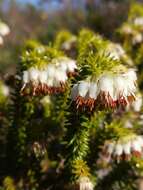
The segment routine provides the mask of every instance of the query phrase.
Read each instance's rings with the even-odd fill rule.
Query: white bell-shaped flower
[[[89,88],[89,97],[92,98],[96,100],[98,94],[97,93],[97,84],[93,82],[91,82]]]
[[[119,156],[120,157],[121,156],[123,152],[123,148],[122,144],[118,143],[115,145],[115,149],[114,154],[115,156]]]
[[[45,70],[41,71],[39,73],[39,79],[40,83],[46,84],[48,78],[47,71]]]
[[[97,86],[98,84],[98,94],[100,94],[100,92],[104,92],[109,93],[109,95],[113,98],[114,98],[113,94],[114,94],[113,84],[114,80],[113,82],[113,77],[112,77],[108,75],[104,75],[102,76],[101,76],[99,80]]]
[[[33,68],[31,68],[27,71],[29,71],[29,77],[31,82],[38,82],[39,74],[40,74],[38,69],[36,69],[32,67]]]
[[[115,95],[118,99],[123,93],[124,92],[126,91],[125,80],[122,78],[124,77],[122,77],[118,75],[119,76],[114,77],[114,83]]]
[[[54,78],[50,77],[52,78],[48,78],[47,81],[47,86],[50,87],[54,86]]]
[[[71,59],[69,59],[67,63],[68,63],[67,66],[67,72],[74,72],[77,68],[76,61]]]
[[[56,68],[57,67],[53,64],[48,64],[47,68],[47,72],[48,78],[50,78],[54,77]]]
[[[78,86],[78,88],[79,96],[84,97],[86,96],[89,89],[89,82],[83,81],[81,81]]]
[[[131,142],[130,141],[124,144],[123,145],[123,151],[125,154],[126,155],[130,155],[131,153]]]
[[[59,62],[57,66],[62,70],[65,72],[67,72],[67,62],[65,61],[61,61],[63,62]]]
[[[55,72],[55,80],[65,83],[68,78],[66,73],[60,69],[56,69]]]
[[[107,152],[108,154],[112,154],[115,148],[115,143],[114,142],[110,142],[107,146]]]

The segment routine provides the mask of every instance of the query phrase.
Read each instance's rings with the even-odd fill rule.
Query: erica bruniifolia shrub
[[[16,157],[9,157],[15,160],[11,163],[19,163],[18,171],[24,169],[26,178],[26,182],[32,178],[33,185],[38,184],[37,189],[44,184],[44,188],[55,189],[69,189],[86,190],[101,189],[105,182],[105,177],[109,175],[109,180],[112,189],[117,189],[113,187],[112,181],[120,184],[119,181],[120,176],[114,175],[111,172],[117,173],[116,169],[120,169],[128,173],[131,165],[135,167],[140,163],[143,151],[143,140],[141,127],[143,122],[142,111],[142,96],[139,91],[137,85],[137,70],[132,60],[126,53],[121,44],[113,42],[104,38],[100,35],[86,29],[82,29],[76,37],[76,41],[74,49],[70,40],[74,35],[67,32],[60,32],[51,46],[42,45],[38,42],[34,42],[30,41],[23,50],[17,73],[15,77],[16,83],[12,99],[12,112],[11,131],[8,136],[9,144],[9,155],[11,155],[13,146]],[[67,57],[68,52],[64,50],[76,50],[75,59]],[[128,183],[125,178],[123,183]],[[110,180],[112,176],[115,180]],[[140,20],[135,22],[141,22]]]

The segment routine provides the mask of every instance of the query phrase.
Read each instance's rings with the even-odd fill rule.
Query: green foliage
[[[50,62],[51,64],[51,60],[55,58],[64,56],[65,55],[61,52],[56,50],[56,49],[49,46],[45,46],[35,41],[27,41],[25,45],[24,49],[22,53],[21,60],[21,67],[23,70],[27,70],[28,68],[33,67],[41,69],[45,68]]]
[[[85,158],[88,153],[88,149],[89,135],[89,128],[88,124],[90,123],[87,123],[87,119],[85,118],[81,118],[80,121],[80,125],[82,126],[78,126],[75,128],[76,132],[75,131],[73,135],[74,135],[70,141],[68,147],[69,145],[71,149],[72,147],[72,151],[70,151],[72,155],[69,155],[70,159],[72,160]]]
[[[84,176],[89,177],[90,177],[90,172],[88,167],[86,163],[87,162],[85,162],[82,160],[78,159],[73,162],[73,166],[72,173],[75,175],[75,179],[79,179],[81,177],[86,177]]]
[[[106,71],[110,71],[111,70],[116,66],[120,65],[120,61],[117,60],[111,57],[110,58],[110,53],[107,52],[107,45],[111,42],[109,42],[106,40],[105,40],[100,36],[90,31],[86,30],[82,30],[79,35],[79,39],[78,44],[79,42],[78,48],[79,54],[77,59],[78,61],[78,63],[81,69],[81,76],[83,76],[94,75],[95,79],[100,75]]]

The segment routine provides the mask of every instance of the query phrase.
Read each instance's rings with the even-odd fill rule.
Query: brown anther
[[[95,99],[91,98],[88,98],[85,102],[85,104],[89,109],[91,111],[94,109],[95,105]]]
[[[77,105],[77,109],[81,106],[83,106],[85,101],[83,97],[79,96],[78,96],[75,101],[76,105]]]

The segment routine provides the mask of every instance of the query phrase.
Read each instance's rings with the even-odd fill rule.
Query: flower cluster
[[[3,22],[0,22],[0,44],[2,45],[4,41],[3,42],[3,37],[9,34],[10,33],[10,29],[9,29],[8,25]]]
[[[88,177],[80,177],[78,184],[79,184],[77,190],[93,190],[93,188],[94,188],[92,183]]]
[[[131,27],[128,23],[128,25],[123,25],[123,27],[121,29],[121,33],[126,36],[128,36],[133,45],[139,44],[143,41],[143,37],[142,32],[138,29],[137,29],[132,26]]]
[[[132,66],[133,64],[133,62],[130,58],[126,53],[122,46],[118,43],[112,43],[110,42],[107,47],[106,49],[106,53],[110,55],[108,56],[111,57],[113,59],[122,61],[122,62],[127,64],[128,65]]]
[[[109,161],[113,158],[117,160],[117,162],[120,162],[120,160],[130,160],[132,155],[136,157],[141,157],[143,149],[143,138],[142,136],[132,135],[133,136],[124,137],[120,139],[117,141],[109,141],[105,142],[105,144],[103,148],[103,152],[102,153],[107,160],[107,157]]]
[[[127,23],[124,24],[121,28],[121,33],[129,37],[133,45],[135,45],[141,43],[143,41],[143,37],[142,33],[143,29],[143,18],[142,16],[140,17],[134,17],[133,19],[129,19]]]
[[[125,52],[121,45],[117,43],[109,43],[108,47],[107,48],[107,54],[109,52],[110,57],[114,59],[117,59],[118,60],[124,56],[125,56],[126,53]]]
[[[29,94],[29,92],[26,91],[26,89],[30,89],[30,93],[32,93],[33,96],[38,95],[43,95],[60,93],[64,91],[66,86],[66,83],[68,79],[68,76],[73,76],[75,73],[75,71],[77,68],[76,62],[74,60],[66,58],[61,58],[54,60],[43,69],[39,69],[34,67],[32,67],[25,71],[23,71],[23,75],[22,79],[23,81],[23,85],[21,89],[21,94],[24,95]]]
[[[136,79],[137,79],[135,71],[132,69],[130,69],[125,72],[121,73],[116,73],[108,74],[110,73],[102,74],[98,79],[94,80],[90,80],[88,79],[84,81],[80,81],[79,83],[74,85],[72,89],[71,96],[72,100],[75,102],[77,109],[82,108],[92,111],[97,106],[103,108],[115,108],[121,106],[125,106],[129,104],[135,100],[136,84]]]

